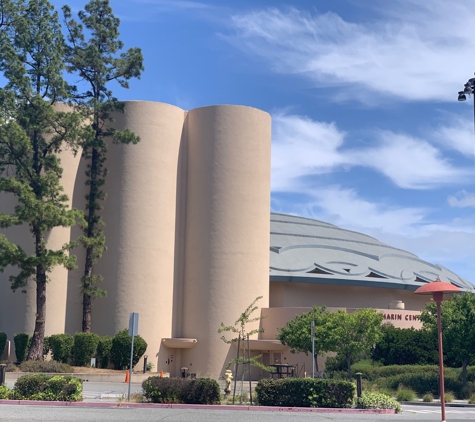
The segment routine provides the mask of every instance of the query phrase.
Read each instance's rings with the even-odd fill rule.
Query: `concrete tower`
[[[227,325],[233,323],[257,295],[263,297],[258,306],[268,308],[269,288],[268,278],[269,266],[270,152],[271,132],[271,120],[268,114],[260,110],[248,107],[223,105],[192,109],[187,116],[187,132],[188,146],[185,260],[183,318],[183,336],[196,338],[197,342],[193,349],[183,349],[181,365],[189,367],[189,371],[204,376],[218,377],[223,371],[230,345],[223,343],[217,331],[222,321]]]

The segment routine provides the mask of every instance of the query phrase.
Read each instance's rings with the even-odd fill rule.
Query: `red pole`
[[[436,303],[437,307],[437,315],[438,335],[439,357],[439,363],[440,385],[440,394],[441,408],[442,422],[446,422],[445,413],[445,402],[444,379],[443,351],[442,333],[441,318],[441,303],[443,299],[443,292],[438,292],[433,294],[433,298]]]

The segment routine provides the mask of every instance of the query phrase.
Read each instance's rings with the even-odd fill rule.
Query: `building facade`
[[[112,335],[127,327],[130,312],[139,312],[139,333],[148,343],[147,356],[156,368],[177,377],[183,367],[200,376],[220,377],[226,364],[236,353],[236,349],[222,341],[218,329],[222,323],[231,325],[257,296],[263,296],[258,303],[263,318],[260,323],[264,331],[251,341],[252,355],[261,355],[264,363],[294,362],[311,366],[309,357],[293,355],[274,338],[278,329],[297,314],[319,305],[348,310],[364,307],[380,308],[387,320],[399,326],[418,326],[417,314],[427,300],[412,294],[417,287],[438,277],[473,292],[473,286],[445,268],[422,261],[414,255],[391,247],[363,234],[347,231],[323,222],[278,214],[270,214],[270,170],[271,118],[266,112],[250,107],[225,105],[204,107],[186,111],[168,104],[127,100],[124,114],[116,114],[114,125],[118,129],[128,128],[142,138],[138,145],[110,145],[106,165],[109,171],[104,189],[108,193],[102,213],[104,219],[107,249],[94,271],[104,277],[103,286],[108,296],[94,301],[92,315],[92,331],[101,335]],[[72,252],[78,256],[78,269],[73,271],[57,268],[51,273],[47,291],[46,335],[80,331],[82,310],[80,284],[85,253],[79,249]],[[11,292],[7,279],[13,269],[0,274],[0,328],[12,340],[14,332],[31,332],[34,326],[35,302],[35,284],[28,285],[26,294]],[[84,209],[86,161],[65,150],[60,157],[64,168],[63,185],[73,207]],[[55,228],[48,237],[48,246],[58,247],[79,236],[79,227]],[[4,230],[8,237],[28,249],[31,235],[24,227]],[[0,199],[0,212],[12,211],[14,198],[4,194]],[[254,379],[266,375],[256,370]]]

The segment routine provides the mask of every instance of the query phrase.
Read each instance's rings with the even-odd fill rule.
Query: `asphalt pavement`
[[[404,406],[403,414],[385,415],[318,413],[300,413],[257,411],[244,411],[180,409],[154,409],[117,407],[117,403],[110,408],[81,408],[65,407],[0,405],[0,421],[28,421],[43,422],[86,421],[90,422],[101,421],[119,422],[124,421],[144,422],[159,421],[188,422],[252,422],[322,422],[337,421],[342,422],[371,421],[409,421],[440,422],[440,411],[434,407],[412,406]],[[475,409],[449,408],[447,412],[447,422],[457,422],[475,420]]]

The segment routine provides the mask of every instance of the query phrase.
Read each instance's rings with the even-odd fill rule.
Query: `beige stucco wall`
[[[184,292],[182,337],[195,337],[199,342],[192,350],[182,350],[181,365],[189,367],[191,372],[207,376],[218,377],[223,371],[229,346],[222,342],[217,331],[221,323],[232,324],[257,296],[264,296],[258,305],[268,307],[269,236],[270,226],[269,216],[270,200],[270,116],[263,111],[248,107],[234,106],[211,106],[192,110],[187,114],[188,154]]]
[[[336,307],[363,308],[367,307],[384,309],[389,307],[390,302],[397,300],[401,300],[405,305],[405,309],[414,310],[420,310],[424,308],[426,303],[430,298],[426,296],[416,295],[412,291],[379,287],[364,287],[328,284],[295,283],[277,282],[270,282],[270,307],[304,307],[321,306]]]

